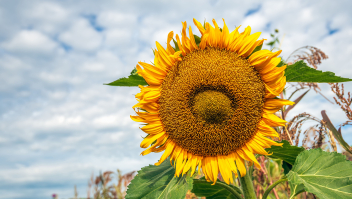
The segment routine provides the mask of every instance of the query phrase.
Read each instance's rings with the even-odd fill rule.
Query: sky
[[[215,19],[222,28],[222,17],[231,31],[241,24],[241,31],[250,24],[253,32],[262,32],[261,38],[270,39],[270,33],[279,28],[279,37],[281,41],[282,56],[285,60],[291,52],[300,47],[308,45],[318,47],[330,57],[319,66],[319,70],[335,72],[339,76],[352,78],[352,24],[351,1],[305,0],[278,1],[268,0],[264,1],[208,0],[188,1],[184,0],[172,1],[159,0],[143,1],[130,0],[126,1],[60,0],[41,1],[12,0],[0,2],[0,78],[2,82],[0,86],[0,199],[39,199],[50,198],[55,192],[61,198],[68,198],[74,195],[75,184],[80,197],[86,197],[87,183],[92,173],[96,175],[101,171],[120,169],[124,174],[156,162],[161,154],[139,155],[142,151],[139,146],[145,134],[139,129],[140,125],[129,118],[134,114],[132,106],[137,103],[134,96],[140,90],[136,87],[113,87],[102,85],[127,76],[140,60],[147,62],[154,60],[151,48],[155,48],[155,40],[165,46],[168,32],[180,33],[182,26],[181,21],[186,21],[196,30],[192,21],[193,17],[200,21]],[[335,127],[348,119],[336,104],[332,104],[311,90],[304,99],[289,113],[288,118],[303,112],[309,113],[321,119],[320,110],[326,110]],[[325,96],[332,101],[334,95],[327,84],[319,84]],[[342,132],[348,143],[352,143],[352,128],[344,127]],[[346,91],[352,91],[352,83],[345,83]]]

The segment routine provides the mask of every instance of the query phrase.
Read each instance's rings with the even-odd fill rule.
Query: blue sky
[[[294,50],[305,45],[317,46],[330,57],[318,68],[323,71],[330,70],[341,76],[352,78],[352,15],[350,10],[352,3],[348,1],[331,2],[326,0],[305,1],[301,0],[283,1],[219,1],[215,0],[181,1],[102,1],[84,0],[36,1],[14,0],[0,2],[0,78],[3,82],[0,86],[0,182],[0,198],[34,198],[39,199],[50,198],[53,193],[59,194],[60,198],[68,198],[73,196],[73,187],[77,184],[79,196],[86,197],[87,182],[92,172],[96,174],[100,171],[121,169],[125,173],[156,162],[160,154],[140,156],[139,144],[144,134],[128,116],[135,114],[131,107],[137,102],[133,96],[139,92],[138,88],[109,87],[102,85],[128,75],[139,61],[150,61],[154,58],[151,48],[155,48],[155,41],[165,44],[168,31],[179,33],[182,27],[181,21],[186,21],[193,27],[192,19],[212,21],[213,17],[222,26],[223,17],[231,31],[239,25],[252,27],[253,32],[262,31],[262,38],[269,38],[274,29],[279,29],[284,59]],[[326,110],[334,124],[338,125],[347,119],[337,105],[331,104],[315,92],[310,92],[304,100],[287,117],[291,117],[302,112],[307,112],[320,118],[320,110]],[[334,96],[327,85],[321,83],[322,91],[331,101]],[[352,130],[346,127],[342,131],[348,142],[352,144]],[[346,90],[352,90],[352,83],[345,83]]]

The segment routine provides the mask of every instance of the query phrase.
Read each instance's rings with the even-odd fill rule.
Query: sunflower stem
[[[283,178],[279,180],[274,183],[267,188],[263,195],[262,199],[266,199],[272,189],[276,186],[282,182],[284,182],[288,180],[287,178]]]
[[[248,169],[245,176],[243,177],[242,178],[239,172],[238,173],[239,177],[243,194],[245,199],[257,199],[254,188],[252,178],[251,172],[250,172],[252,167],[248,167],[250,168]]]

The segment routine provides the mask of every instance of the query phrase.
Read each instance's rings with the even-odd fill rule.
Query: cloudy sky
[[[263,38],[267,38],[277,28],[282,41],[283,59],[287,57],[293,50],[306,45],[317,46],[330,57],[318,68],[323,71],[330,70],[341,76],[352,78],[352,14],[350,10],[352,2],[347,1],[305,1],[301,0],[283,1],[223,1],[217,0],[179,1],[144,1],[140,0],[118,1],[68,0],[48,1],[2,0],[0,6],[0,95],[0,198],[34,198],[39,199],[50,198],[54,192],[61,198],[73,197],[73,187],[77,184],[79,196],[86,197],[87,182],[92,172],[121,169],[125,173],[156,162],[160,154],[140,156],[139,143],[144,135],[137,124],[128,117],[134,113],[131,107],[137,102],[133,96],[139,92],[138,88],[111,87],[102,85],[128,75],[138,61],[150,61],[154,58],[151,48],[155,48],[155,41],[165,44],[168,31],[180,33],[182,20],[195,27],[192,22],[193,17],[200,21],[216,19],[221,26],[223,17],[231,31],[240,24],[242,28],[250,25],[254,32],[261,31]],[[303,111],[319,117],[322,109],[326,110],[336,127],[347,119],[337,105],[333,105],[316,93],[310,92],[301,104],[289,114],[289,118]],[[345,127],[342,132],[348,142],[352,144],[352,129]],[[321,84],[322,91],[331,101],[333,96],[328,85]],[[352,83],[345,83],[346,90],[352,90]]]

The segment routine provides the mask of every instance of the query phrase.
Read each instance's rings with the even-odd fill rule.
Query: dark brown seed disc
[[[263,110],[265,89],[264,84],[258,72],[249,64],[247,60],[239,56],[235,53],[222,49],[208,47],[205,49],[191,52],[173,67],[169,71],[161,86],[161,95],[159,101],[160,107],[159,111],[162,122],[167,133],[172,140],[180,146],[195,155],[208,156],[227,155],[232,152],[241,147],[254,135]]]

